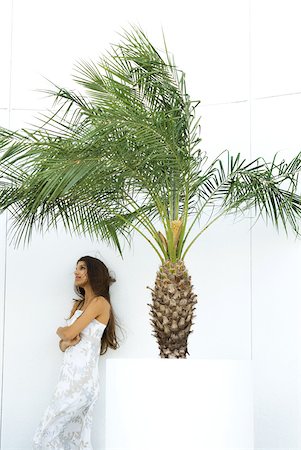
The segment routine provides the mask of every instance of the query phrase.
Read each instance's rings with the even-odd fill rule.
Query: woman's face
[[[79,287],[83,287],[88,284],[88,280],[87,267],[85,262],[83,261],[79,261],[76,266],[76,268],[74,272],[75,278],[75,285]]]

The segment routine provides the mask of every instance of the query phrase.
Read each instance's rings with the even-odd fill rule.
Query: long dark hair
[[[114,311],[111,303],[109,289],[111,284],[117,280],[109,274],[109,271],[105,264],[99,259],[89,256],[80,257],[77,262],[83,261],[86,262],[88,279],[92,289],[95,295],[104,297],[110,304],[110,317],[101,339],[101,344],[100,355],[105,354],[108,348],[116,349],[120,346],[116,336],[115,329],[116,325],[119,326],[115,317]],[[74,299],[74,303],[69,319],[79,307],[79,303],[85,300],[85,291],[82,287],[74,286],[75,292],[79,295],[80,299]]]

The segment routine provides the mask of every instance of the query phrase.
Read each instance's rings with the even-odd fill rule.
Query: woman
[[[116,280],[112,279],[105,264],[98,259],[88,256],[78,259],[75,272],[75,289],[81,298],[74,301],[72,310],[65,327],[59,327],[56,332],[61,339],[59,345],[64,354],[63,363],[56,388],[51,401],[42,418],[33,438],[33,449],[78,450],[92,450],[91,439],[92,412],[100,391],[98,372],[98,357],[106,352],[108,347],[115,349],[119,346],[115,333],[115,320],[112,306],[110,302],[109,285]]]

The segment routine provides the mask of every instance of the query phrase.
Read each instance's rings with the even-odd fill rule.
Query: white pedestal
[[[253,415],[252,366],[249,360],[143,359],[106,359],[106,443],[105,450],[243,450],[253,450]]]

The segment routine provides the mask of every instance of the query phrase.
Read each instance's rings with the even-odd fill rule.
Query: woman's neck
[[[85,305],[89,304],[91,300],[95,297],[96,297],[96,296],[91,287],[87,287],[85,288],[84,303]]]

